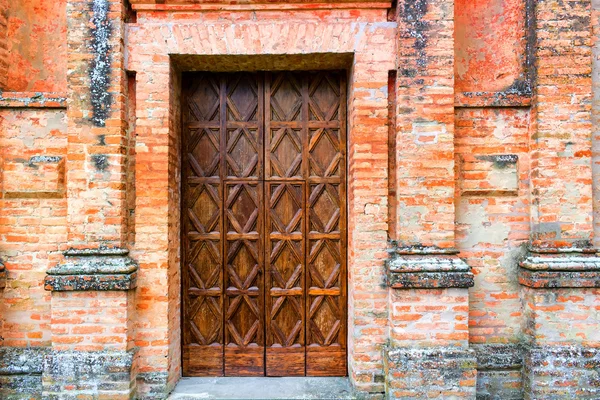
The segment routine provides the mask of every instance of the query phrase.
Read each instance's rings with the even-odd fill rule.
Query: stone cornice
[[[455,255],[456,249],[419,248],[415,249],[398,248],[393,250],[390,258],[387,262],[387,280],[390,287],[400,289],[417,288],[421,289],[436,288],[466,288],[474,286],[474,278],[469,265]]]
[[[137,283],[138,264],[128,256],[128,250],[119,248],[98,248],[96,249],[70,249],[64,252],[65,258],[59,265],[48,270],[44,285],[46,290],[54,291],[127,290],[135,288]]]
[[[595,288],[600,287],[600,257],[591,254],[587,255],[580,252],[575,253],[571,252],[546,252],[542,253],[533,253],[526,258],[520,263],[519,274],[519,281],[521,285],[533,288]]]

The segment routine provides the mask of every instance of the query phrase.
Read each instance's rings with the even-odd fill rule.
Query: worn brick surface
[[[519,341],[521,315],[518,282],[516,278],[519,259],[524,253],[522,246],[528,241],[530,232],[529,175],[529,113],[527,109],[502,108],[462,108],[456,110],[456,132],[455,136],[457,167],[460,177],[456,220],[457,246],[473,270],[476,284],[470,291],[470,342],[475,343],[500,343]],[[517,156],[515,167],[497,160],[491,161],[490,170],[500,173],[513,167],[516,174],[509,177],[516,190],[507,191],[485,171],[473,171],[469,165],[491,156]],[[476,191],[464,183],[468,180],[480,179],[487,184],[485,188],[480,183]]]
[[[67,0],[56,0],[49,2],[41,2],[37,0],[22,0],[16,1],[4,0],[5,7],[8,6],[7,12],[1,14],[6,18],[2,24],[3,17],[0,17],[0,38],[4,37],[4,46],[0,45],[0,55],[4,48],[6,52],[0,64],[0,89],[4,91],[28,92],[65,92],[67,87],[67,52],[66,33],[67,29],[66,10]]]
[[[7,285],[3,292],[1,305],[3,325],[1,335],[5,346],[47,346],[50,342],[50,296],[43,288],[43,280],[46,270],[55,265],[60,257],[59,248],[66,240],[66,200],[63,193],[59,196],[47,196],[45,185],[55,188],[60,185],[53,163],[30,163],[33,157],[65,157],[67,144],[66,135],[66,114],[64,110],[30,109],[1,109],[0,114],[0,146],[3,150],[0,162],[2,168],[0,208],[0,244],[1,256],[8,271]],[[6,196],[7,189],[18,196],[11,198]],[[52,176],[44,171],[47,167],[54,170]]]
[[[52,2],[0,0],[0,257],[9,274],[0,305],[1,346],[12,349],[53,348],[56,357],[47,358],[46,393],[87,391],[116,398],[131,396],[134,379],[139,398],[163,399],[181,375],[180,326],[179,199],[180,75],[182,70],[348,69],[348,261],[349,377],[357,388],[373,397],[436,398],[474,398],[484,399],[555,398],[595,398],[597,385],[598,309],[599,295],[596,288],[520,287],[517,269],[528,248],[588,248],[598,239],[600,79],[600,2],[596,0],[399,0],[392,11],[386,2],[364,1],[307,2],[184,2],[141,0],[63,0]],[[46,270],[64,261],[62,252],[70,247],[92,248],[122,246],[139,265],[135,290],[50,292],[42,288]],[[473,271],[474,288],[410,288],[410,283],[389,289],[384,264],[389,258],[389,239],[396,240],[406,259],[463,259]],[[0,369],[1,393],[21,393],[28,384],[34,397],[41,396],[42,371],[9,375]],[[472,348],[495,355],[504,344],[510,357],[492,357],[475,371]],[[60,359],[72,367],[61,380],[55,374]],[[106,392],[97,382],[105,376],[116,384]],[[524,375],[514,357],[524,357]],[[413,270],[409,279],[427,283]],[[111,375],[109,364],[125,368]],[[445,275],[434,282],[451,282]]]

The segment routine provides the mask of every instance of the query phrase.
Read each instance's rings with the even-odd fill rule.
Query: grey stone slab
[[[309,399],[313,400],[320,399],[355,399],[352,388],[347,378],[327,377],[284,377],[280,378],[262,377],[255,378],[237,377],[222,377],[218,378],[182,378],[169,397],[169,400],[207,399],[238,400],[276,399],[281,400]]]

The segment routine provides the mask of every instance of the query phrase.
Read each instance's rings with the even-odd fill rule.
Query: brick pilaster
[[[398,37],[396,108],[396,165],[397,207],[396,211],[398,224],[396,228],[398,241],[401,246],[432,246],[444,248],[454,247],[454,221],[455,217],[454,198],[454,1],[413,0],[400,0],[397,7]]]
[[[390,202],[396,206],[396,226],[390,229],[390,236],[397,240],[397,247],[388,263],[390,344],[385,353],[386,398],[475,398],[476,374],[475,354],[469,347],[468,321],[469,287],[473,286],[473,276],[468,265],[458,258],[455,242],[454,94],[454,0],[400,0],[397,5],[398,37],[395,157],[396,201]]]
[[[124,68],[124,29],[125,5],[123,0],[67,0],[68,91],[67,126],[68,141],[67,156],[68,250],[64,252],[65,257],[59,265],[47,271],[44,288],[51,291],[52,348],[44,358],[42,373],[42,397],[65,396],[85,396],[91,392],[101,397],[126,400],[135,396],[136,357],[133,348],[132,318],[138,265],[127,256],[128,227],[127,168],[131,133],[127,117],[127,81]]]
[[[68,131],[67,185],[69,234],[69,245],[73,247],[122,246],[126,235],[125,187],[126,145],[125,83],[123,34],[124,28],[124,6],[122,0],[69,0],[67,4],[68,86]]]
[[[600,338],[596,329],[600,322],[592,310],[592,305],[597,303],[600,284],[600,260],[593,245],[592,146],[592,9],[590,0],[578,0],[563,2],[543,0],[536,3],[536,40],[535,44],[537,76],[532,114],[531,159],[532,220],[531,254],[520,264],[519,281],[522,286],[524,347],[523,387],[525,399],[552,398],[597,398],[599,394],[597,381]]]
[[[532,246],[541,248],[568,247],[584,248],[592,246],[593,233],[592,224],[591,111],[592,91],[591,68],[591,0],[574,0],[566,2],[559,2],[552,0],[541,0],[536,3],[536,30],[537,42],[535,48],[537,79],[534,99],[531,144],[532,232]]]

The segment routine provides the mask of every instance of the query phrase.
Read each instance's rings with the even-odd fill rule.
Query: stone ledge
[[[437,254],[427,254],[401,255],[396,252],[387,262],[387,278],[389,286],[396,289],[419,288],[425,289],[430,288],[466,288],[474,286],[474,278],[469,266],[461,259],[453,255],[447,253]]]
[[[104,291],[127,290],[134,289],[137,285],[137,273],[130,274],[100,275],[46,275],[44,289],[50,291]]]
[[[0,108],[59,108],[67,109],[67,93],[39,92],[0,92]]]
[[[31,348],[5,347],[0,347],[0,375],[17,375],[42,374],[42,365],[45,355],[51,350],[47,347]]]
[[[472,273],[458,273],[454,272],[450,273],[446,272],[442,273],[423,272],[413,273],[392,273],[388,274],[388,283],[390,287],[397,289],[407,289],[411,288],[420,289],[451,288],[468,288],[474,286],[474,277]]]
[[[442,366],[446,367],[452,364],[462,368],[476,368],[477,364],[476,354],[473,349],[467,348],[442,347],[440,348],[388,348],[386,351],[386,360],[392,361],[402,369],[410,370],[419,364],[419,368],[432,369],[438,368]]]
[[[592,255],[587,256],[579,254],[575,255],[567,253],[559,254],[553,255],[532,255],[528,257],[520,263],[519,274],[519,281],[521,285],[533,288],[595,288],[600,287],[600,257]]]
[[[485,344],[475,344],[470,346],[475,352],[477,360],[477,367],[478,371],[489,370],[513,370],[520,369],[523,364],[523,347],[519,344],[493,344],[489,345]]]
[[[45,289],[52,291],[82,291],[97,290],[101,291],[114,290],[127,290],[136,288],[138,264],[128,256],[128,250],[119,248],[99,248],[97,249],[71,249],[64,252],[65,258],[61,264],[48,270],[45,280]]]

